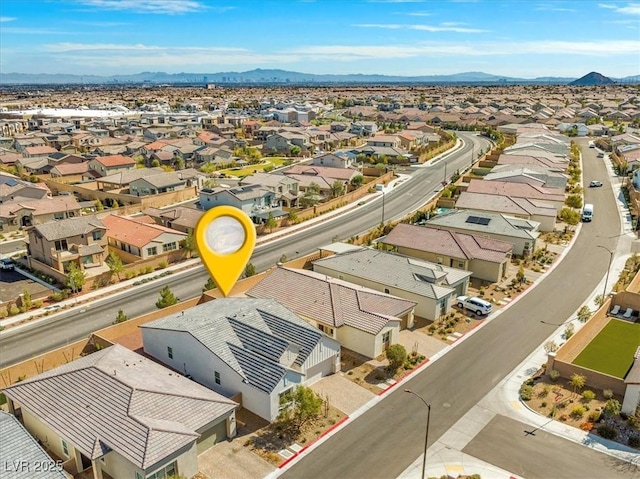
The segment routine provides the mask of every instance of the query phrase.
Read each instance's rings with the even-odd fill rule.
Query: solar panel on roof
[[[469,216],[466,220],[467,224],[468,223],[483,225],[488,225],[490,221],[490,218],[474,216]]]

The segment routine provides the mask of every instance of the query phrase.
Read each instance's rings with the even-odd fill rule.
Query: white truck
[[[584,205],[582,213],[582,221],[585,222],[591,222],[593,218],[594,211],[594,207],[593,204],[588,204],[588,203]]]

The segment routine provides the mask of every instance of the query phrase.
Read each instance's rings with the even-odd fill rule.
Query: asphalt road
[[[87,307],[80,305],[68,311],[59,313],[43,321],[14,331],[6,330],[0,336],[0,367],[5,367],[86,337],[92,332],[112,324],[119,308],[123,310],[128,317],[134,317],[154,310],[159,290],[168,284],[176,296],[183,300],[200,296],[208,275],[201,266],[178,274],[171,275],[120,294],[105,298]],[[251,261],[260,272],[278,263],[282,253],[291,259],[316,251],[318,247],[332,242],[335,237],[345,239],[363,232],[380,223],[382,218],[382,198],[381,196],[363,206],[329,220],[311,226],[296,233],[256,247]],[[416,168],[411,180],[404,181],[384,195],[385,221],[401,217],[423,205],[434,193],[442,188],[441,183],[445,174],[445,160],[448,177],[456,170],[462,170],[471,163],[472,145],[475,152],[487,148],[488,140],[466,133],[459,134],[465,141],[464,147],[428,168]]]
[[[541,322],[561,323],[571,317],[604,276],[609,262],[609,254],[597,245],[614,249],[620,229],[620,220],[616,204],[607,181],[606,187],[585,190],[586,202],[594,203],[594,221],[584,225],[573,247],[560,264],[536,287],[442,357],[414,377],[404,386],[423,396],[431,405],[430,445],[438,439],[503,378],[549,337],[556,327]],[[305,456],[281,476],[287,478],[395,478],[423,452],[426,408],[421,401],[399,389],[392,392],[383,400]],[[596,158],[595,151],[586,147],[586,140],[580,140],[583,146],[585,184],[594,179],[607,179],[607,172],[603,161]],[[561,448],[545,451],[551,461],[564,461],[567,467],[580,468],[581,457],[566,454]],[[541,471],[540,457],[530,456],[527,471]],[[511,436],[505,436],[504,443],[515,447]],[[588,473],[584,477],[598,477]]]
[[[507,471],[529,479],[547,479],[602,478],[611,479],[640,477],[640,467],[596,451],[546,432],[542,429],[535,431],[535,435],[527,435],[524,431],[532,431],[533,427],[503,416],[497,416],[462,450],[467,454],[480,458]]]

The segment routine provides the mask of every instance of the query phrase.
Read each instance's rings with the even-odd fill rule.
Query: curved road
[[[431,405],[430,445],[432,444],[478,402],[535,349],[549,337],[556,327],[541,322],[560,323],[571,317],[602,279],[608,267],[609,255],[598,244],[614,250],[621,227],[618,210],[609,183],[601,188],[585,189],[586,202],[594,203],[594,221],[583,225],[578,238],[562,262],[541,282],[527,294],[427,368],[417,374],[404,386],[423,396]],[[287,478],[383,478],[395,478],[423,453],[426,408],[423,403],[397,388],[383,400],[305,456],[281,476]],[[541,457],[535,456],[517,473],[525,477],[545,477],[540,472],[542,462],[562,476],[559,471],[572,471],[567,477],[632,477],[624,473],[612,470],[609,456],[596,455],[597,469],[591,461],[586,471],[580,456],[565,455],[560,449]],[[585,184],[594,179],[604,179],[609,175],[602,161],[597,159],[594,150],[587,148],[586,141],[581,141],[584,159]],[[508,437],[503,437],[502,444],[486,446],[509,449],[514,442]]]
[[[92,332],[112,324],[118,309],[122,308],[127,316],[134,317],[156,310],[155,305],[159,289],[168,284],[176,296],[183,300],[199,296],[208,276],[203,267],[199,266],[190,270],[178,273],[92,303],[88,306],[79,306],[23,328],[5,331],[0,334],[0,367],[5,367],[86,337]],[[278,262],[283,253],[290,259],[317,251],[318,247],[330,243],[334,237],[344,239],[363,233],[382,221],[382,200],[380,196],[365,205],[292,234],[258,246],[255,250],[251,260],[259,271],[265,270]],[[441,188],[441,182],[444,178],[446,161],[446,174],[449,178],[456,169],[462,171],[471,164],[471,154],[487,147],[489,140],[461,131],[458,135],[465,141],[464,146],[431,166],[415,168],[411,179],[404,181],[385,194],[385,222],[401,217],[421,206]]]

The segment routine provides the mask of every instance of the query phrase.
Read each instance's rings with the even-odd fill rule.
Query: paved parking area
[[[50,290],[44,286],[12,270],[0,270],[0,301],[5,302],[13,300],[23,293],[25,288],[29,291],[33,299],[44,298],[50,294]]]
[[[264,477],[273,471],[275,467],[252,452],[248,448],[243,446],[243,442],[247,440],[248,436],[240,436],[231,441],[223,441],[198,456],[199,471],[207,477],[211,479],[235,479],[258,478]]]
[[[337,373],[322,379],[310,386],[312,390],[322,397],[327,397],[330,405],[349,415],[350,415],[375,396],[372,392],[358,385],[346,378],[341,373]]]

